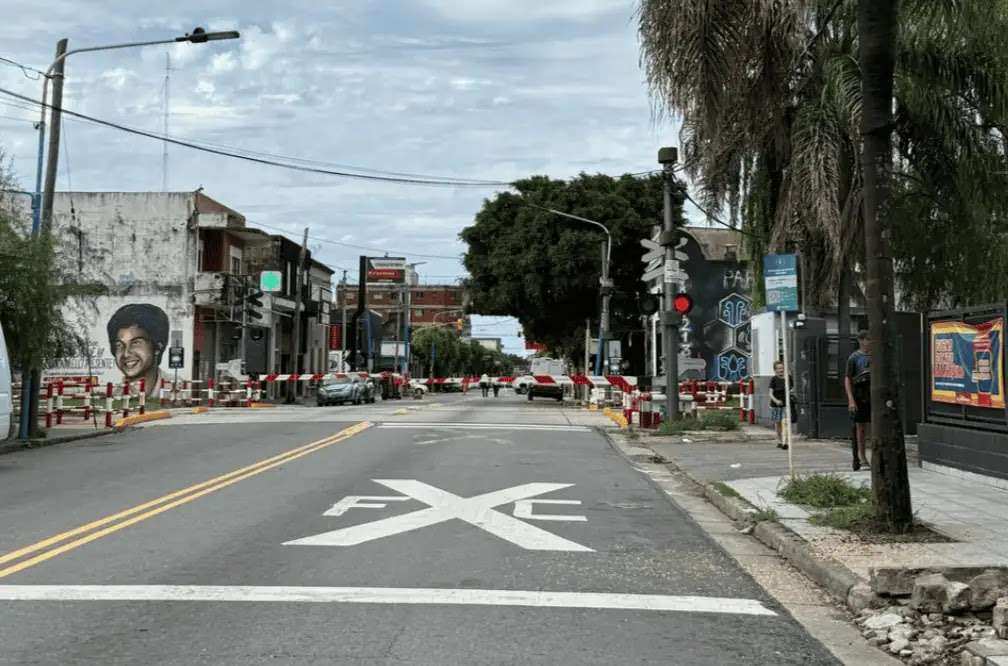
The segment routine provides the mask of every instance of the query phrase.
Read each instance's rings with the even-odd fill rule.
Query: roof
[[[694,226],[687,226],[686,230],[696,239],[702,250],[706,259],[718,261],[723,260],[746,260],[746,255],[741,232],[731,229]]]

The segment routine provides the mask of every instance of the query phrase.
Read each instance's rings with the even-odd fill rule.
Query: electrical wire
[[[443,187],[481,188],[496,187],[512,187],[514,183],[507,181],[467,182],[433,178],[412,178],[367,174],[287,163],[277,160],[240,154],[170,137],[165,135],[129,127],[116,123],[59,107],[61,113],[106,127],[207,153],[290,170],[354,179],[409,185]],[[53,106],[4,88],[0,88],[0,93],[22,101],[52,110],[57,110]]]
[[[332,239],[308,235],[309,240],[347,247],[375,252],[379,252],[392,255],[400,255],[414,257],[459,260],[461,255],[452,256],[444,255],[423,254],[415,252],[386,249],[360,245],[331,240]],[[256,221],[248,221],[252,224],[288,233],[292,232],[279,227]]]
[[[44,72],[25,65],[16,61],[0,56],[0,62],[19,68],[25,77],[31,80],[40,80],[45,74]],[[28,72],[32,72],[36,74],[36,76],[30,76]]]

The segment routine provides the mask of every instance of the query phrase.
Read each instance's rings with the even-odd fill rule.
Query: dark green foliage
[[[807,476],[799,476],[787,481],[783,488],[778,491],[778,495],[789,502],[819,508],[826,508],[859,504],[870,503],[871,497],[871,489],[861,485],[855,485],[843,477],[832,474],[812,474]]]
[[[469,246],[464,262],[471,277],[468,283],[472,300],[472,311],[484,315],[510,315],[518,318],[528,339],[545,343],[554,355],[576,356],[582,351],[585,321],[590,318],[597,327],[599,308],[599,283],[604,233],[595,226],[560,217],[528,205],[532,204],[595,220],[607,226],[613,235],[612,276],[617,291],[632,294],[641,289],[640,239],[651,236],[653,226],[662,220],[662,177],[655,175],[647,177],[592,175],[582,174],[569,182],[536,176],[515,183],[516,192],[503,193],[485,202],[473,225],[463,230],[460,236]],[[611,323],[613,331],[640,325],[634,297],[613,297]]]

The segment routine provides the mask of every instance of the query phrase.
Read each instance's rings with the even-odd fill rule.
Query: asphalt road
[[[678,508],[608,445],[606,438],[551,401],[528,403],[506,393],[496,400],[457,395],[360,407],[292,408],[181,417],[122,435],[0,456],[0,664],[252,664],[825,664],[837,662]]]

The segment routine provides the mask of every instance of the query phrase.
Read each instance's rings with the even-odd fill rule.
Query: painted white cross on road
[[[574,484],[544,483],[529,483],[467,498],[462,497],[416,480],[396,479],[375,479],[374,481],[400,493],[406,497],[350,497],[340,501],[326,515],[340,515],[352,506],[382,508],[383,504],[363,503],[358,500],[402,501],[412,498],[428,504],[429,508],[346,528],[339,529],[287,542],[283,545],[350,546],[434,525],[454,519],[459,519],[528,550],[589,552],[593,550],[495,510],[495,507],[514,502],[516,506],[515,514],[527,518],[585,522],[585,516],[539,516],[532,514],[532,503],[580,503],[573,500],[529,500],[529,498],[570,487]]]

